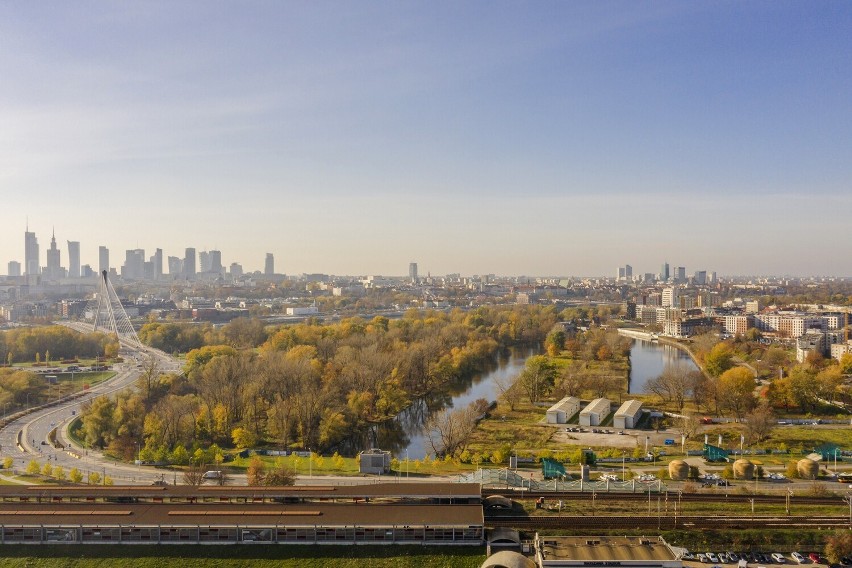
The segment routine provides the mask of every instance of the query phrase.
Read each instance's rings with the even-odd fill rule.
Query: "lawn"
[[[163,566],[194,568],[233,567],[272,568],[318,568],[329,567],[352,568],[367,566],[374,568],[387,568],[403,566],[417,566],[421,568],[473,568],[481,565],[485,558],[484,549],[477,547],[368,546],[331,546],[241,545],[218,546],[184,545],[51,545],[47,546],[3,545],[0,568],[26,566],[52,568],[159,568]]]

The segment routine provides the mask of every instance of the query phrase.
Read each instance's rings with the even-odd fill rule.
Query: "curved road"
[[[49,433],[56,427],[58,441],[67,448],[71,447],[66,431],[73,417],[80,413],[83,404],[99,396],[116,393],[133,386],[141,373],[141,366],[151,357],[155,357],[160,372],[179,372],[180,364],[164,352],[149,348],[139,350],[122,343],[121,354],[125,362],[115,365],[116,376],[90,389],[87,394],[77,399],[34,411],[10,423],[0,431],[0,447],[4,456],[11,456],[14,460],[14,468],[23,472],[31,460],[36,459],[42,466],[46,463],[65,468],[66,475],[75,466],[85,474],[91,471],[110,476],[116,484],[151,483],[162,478],[162,471],[105,460],[100,453],[77,448],[66,451],[55,449],[48,440]],[[79,323],[64,323],[70,328],[83,332],[91,331],[91,326]]]

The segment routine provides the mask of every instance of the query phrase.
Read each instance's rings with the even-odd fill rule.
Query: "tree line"
[[[231,337],[228,344],[206,344],[187,353],[183,375],[160,375],[153,362],[144,369],[137,392],[94,400],[83,412],[81,434],[91,446],[104,447],[128,460],[137,450],[143,458],[166,462],[181,447],[189,453],[214,444],[224,447],[249,447],[263,443],[282,448],[337,449],[345,440],[357,438],[372,426],[394,418],[416,397],[440,391],[454,380],[485,368],[500,348],[519,343],[541,342],[558,317],[553,307],[484,307],[467,312],[408,311],[400,320],[376,317],[368,321],[354,317],[331,324],[308,322],[264,330],[265,340],[253,348],[244,346],[259,326],[251,321],[239,322],[239,327],[211,332],[204,341]],[[144,338],[166,338],[161,326],[151,326]]]
[[[48,362],[79,357],[92,358],[99,356],[114,356],[118,351],[118,343],[116,339],[103,333],[90,333],[82,334],[64,326],[55,325],[39,327],[26,327],[0,332],[0,354],[2,354],[2,362],[8,365],[15,363],[42,361]]]

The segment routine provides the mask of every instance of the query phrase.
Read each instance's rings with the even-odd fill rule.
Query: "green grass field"
[[[258,568],[320,568],[329,567],[352,568],[367,566],[371,568],[385,568],[411,566],[422,568],[473,568],[481,565],[485,558],[484,549],[479,547],[363,546],[307,546],[251,545],[208,546],[194,545],[49,545],[45,546],[27,545],[3,545],[0,549],[0,568],[40,567],[51,568],[160,568],[164,566],[179,568],[247,567]]]

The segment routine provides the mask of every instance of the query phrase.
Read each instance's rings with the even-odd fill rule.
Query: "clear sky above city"
[[[657,272],[662,262],[731,274],[852,275],[848,222],[852,204],[852,2],[808,2],[508,2],[488,0],[460,2],[8,2],[0,4],[0,142],[0,273],[10,259],[23,262],[25,223],[38,235],[43,260],[53,226],[67,267],[66,239],[81,241],[82,262],[97,266],[97,245],[108,245],[115,265],[131,247],[183,257],[184,247],[221,250],[223,263],[241,262],[247,270],[262,269],[265,252],[275,252],[277,272],[402,275],[412,260],[431,274],[613,275],[618,264],[630,263],[636,272]]]

